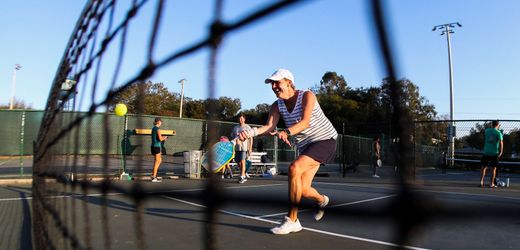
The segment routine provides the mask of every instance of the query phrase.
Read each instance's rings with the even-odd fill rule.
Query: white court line
[[[500,196],[496,195],[484,194],[476,194],[459,192],[439,191],[429,190],[417,189],[413,191],[416,192],[425,192],[451,194],[455,194],[473,196],[481,196],[498,198],[502,198],[516,200],[520,200],[520,198],[516,197]],[[374,187],[366,185],[358,185],[346,183],[342,183],[322,182],[314,182],[315,184],[336,185],[342,186],[359,187]],[[376,187],[374,188],[380,189],[392,189],[390,188],[386,188]]]
[[[250,188],[263,187],[278,186],[283,185],[287,185],[285,184],[264,184],[262,185],[251,185],[247,186],[247,185],[242,186],[238,186],[222,187],[225,189],[237,189]],[[199,188],[195,189],[190,189],[176,190],[164,191],[167,192],[188,192],[199,191],[203,191],[207,189],[205,188]],[[154,192],[150,192],[148,193],[152,193]]]
[[[463,175],[467,173],[449,173],[441,174],[443,173],[439,173],[437,174],[427,174],[417,175],[420,177],[436,176],[454,175]]]
[[[441,191],[427,190],[416,190],[416,192],[425,192],[434,193],[447,194],[464,195],[471,196],[475,196],[480,197],[478,196],[484,197],[501,198],[515,200],[520,200],[520,198],[516,197],[500,196],[496,195],[484,194],[476,194],[460,192]]]
[[[10,158],[5,161],[3,162],[0,162],[0,166],[1,166],[10,161],[15,158]]]
[[[331,206],[329,206],[329,208],[345,206],[351,205],[368,202],[377,200],[384,199],[397,196],[395,193],[394,195],[390,195],[379,197],[363,200],[345,203],[338,204]],[[287,214],[287,212],[283,212],[281,213],[271,214],[254,217],[257,218],[262,218],[273,217]],[[312,211],[311,210],[313,209],[307,209],[303,210],[300,210],[300,212]]]
[[[51,196],[45,197],[47,198],[54,199],[63,198],[82,197],[90,197],[101,196],[104,194],[90,194],[86,195],[80,194],[77,194],[73,195],[67,195]],[[27,200],[31,200],[34,198],[30,196],[31,197],[19,198],[1,198],[0,201],[12,201]],[[108,196],[119,195],[124,193],[108,193],[106,195]]]
[[[355,240],[366,242],[383,245],[395,247],[401,247],[398,245],[393,243],[376,240],[343,234],[336,233],[307,227],[303,227],[303,229],[309,231],[337,237]],[[251,216],[233,212],[225,210],[219,209],[218,211],[226,214],[243,218],[275,224],[280,224],[280,222],[265,219]],[[168,199],[176,201],[197,207],[202,208],[206,208],[206,206],[199,204],[163,195],[162,197]],[[410,246],[400,246],[408,249],[419,250],[427,250],[429,249]]]
[[[344,183],[326,182],[313,182],[313,184],[332,185],[342,186],[353,187],[361,187],[368,188],[366,187],[378,189],[394,190],[397,188],[389,187],[375,187],[372,185],[377,183],[372,183],[358,184],[358,185],[350,183]],[[394,185],[396,184],[389,183],[386,185]],[[385,184],[384,182],[383,184]]]
[[[101,193],[96,194],[90,194],[86,195],[80,194],[70,195],[50,196],[46,198],[56,199],[60,198],[81,197],[89,197],[100,196],[104,195]],[[272,186],[285,185],[283,184],[267,184],[263,185],[256,185],[242,186],[238,186],[224,187],[224,189],[237,189],[248,188],[265,187]],[[29,197],[21,198],[0,198],[0,202],[5,201],[12,201],[27,200],[31,200],[34,198],[30,196]],[[206,189],[204,188],[199,188],[197,189],[186,189],[176,190],[164,191],[167,192],[183,192],[202,191]],[[125,193],[107,193],[106,196],[120,195]],[[145,192],[149,194],[155,192]]]

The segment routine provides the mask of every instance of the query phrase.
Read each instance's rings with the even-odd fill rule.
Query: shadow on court
[[[289,248],[320,249],[352,248],[359,249],[386,249],[395,246],[399,224],[395,218],[392,206],[396,201],[399,189],[395,184],[395,178],[374,179],[350,176],[345,178],[328,178],[316,177],[313,187],[332,198],[331,203],[322,221],[316,223],[312,218],[312,202],[304,200],[299,216],[302,225],[305,229],[301,232],[283,236],[272,235],[269,231],[286,214],[287,200],[287,177],[279,176],[272,179],[254,178],[242,185],[231,179],[224,179],[221,183],[227,200],[217,212],[213,231],[214,239],[213,244],[218,249],[285,249]],[[136,246],[141,234],[147,247],[151,249],[183,249],[204,248],[206,212],[204,205],[205,184],[203,180],[178,179],[174,180],[165,180],[161,183],[139,182],[143,189],[148,195],[141,205],[137,207],[133,197],[109,191],[105,197],[91,189],[85,197],[79,187],[48,198],[48,202],[55,206],[67,227],[75,234],[82,247],[103,248],[104,239],[109,238],[112,249],[123,249]],[[417,249],[507,249],[520,244],[516,235],[520,221],[518,214],[507,214],[520,207],[520,190],[515,186],[505,189],[485,189],[461,185],[465,180],[459,180],[454,182],[444,181],[444,185],[432,185],[426,180],[416,189],[416,193],[427,200],[425,204],[438,213],[424,218],[423,224],[418,225],[408,246]],[[31,191],[29,186],[0,187],[0,206],[11,215],[4,224],[13,230],[2,230],[1,249],[31,249]],[[132,188],[136,181],[115,183],[122,188]],[[475,210],[484,209],[476,212],[468,211],[466,216],[461,212],[465,209]],[[488,214],[502,209],[506,214]]]

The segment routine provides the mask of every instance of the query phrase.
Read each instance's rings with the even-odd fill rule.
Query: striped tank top
[[[294,136],[299,151],[302,152],[309,144],[313,142],[331,139],[336,139],[338,135],[332,124],[324,114],[317,100],[316,101],[311,115],[309,127]],[[290,127],[302,120],[303,110],[302,102],[305,91],[297,90],[298,98],[292,113],[288,111],[283,99],[278,99],[278,109],[287,126]]]

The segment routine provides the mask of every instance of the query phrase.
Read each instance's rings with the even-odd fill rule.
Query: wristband
[[[288,136],[291,136],[292,135],[289,129],[287,128],[283,130]]]

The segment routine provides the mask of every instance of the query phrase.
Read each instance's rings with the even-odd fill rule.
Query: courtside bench
[[[276,168],[276,163],[270,162],[262,162],[262,156],[268,155],[267,154],[267,152],[252,152],[250,156],[249,155],[249,159],[251,162],[251,166],[248,172],[249,174],[256,175],[261,175],[266,173],[268,169],[273,168],[273,166],[276,170],[276,174],[278,171]],[[229,163],[230,167],[237,166],[238,166],[238,164],[234,162]]]
[[[151,129],[134,129],[134,134],[139,135],[151,135]],[[165,136],[172,136],[176,135],[176,131],[174,130],[166,130],[160,129],[162,135]]]

